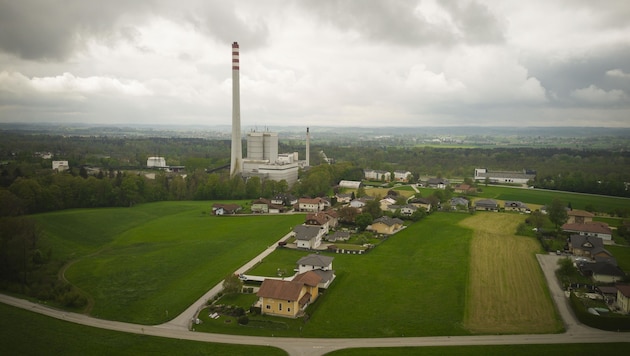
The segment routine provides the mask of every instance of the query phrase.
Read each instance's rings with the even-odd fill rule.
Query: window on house
[[[287,308],[287,312],[291,312],[291,308]]]
[[[270,305],[266,305],[266,309],[271,309],[271,306]]]
[[[279,303],[279,309],[278,307],[279,311],[282,311],[282,305],[283,304]]]

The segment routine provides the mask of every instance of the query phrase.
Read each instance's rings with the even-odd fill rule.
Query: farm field
[[[283,350],[271,347],[211,343],[164,338],[105,330],[71,323],[17,308],[0,303],[0,331],[0,342],[4,355],[141,355],[287,355]]]
[[[461,224],[474,230],[470,248],[470,276],[467,287],[468,291],[466,313],[464,324],[472,333],[548,333],[562,331],[562,322],[557,315],[542,272],[535,257],[535,253],[541,252],[539,242],[533,238],[514,235],[518,224],[524,221],[524,216],[513,214],[479,213],[464,220]]]
[[[217,217],[201,213],[210,210],[211,202],[171,202],[141,205],[131,208],[79,210],[68,212],[44,214],[37,216],[48,236],[54,252],[61,251],[62,256],[75,258],[75,262],[68,267],[65,273],[66,278],[88,295],[90,301],[88,311],[92,315],[100,318],[146,324],[156,324],[167,321],[181,312],[210,288],[236,269],[287,233],[290,227],[302,221],[304,215],[225,217]],[[89,238],[92,231],[98,231],[96,238]],[[72,247],[76,247],[76,254],[71,254]]]

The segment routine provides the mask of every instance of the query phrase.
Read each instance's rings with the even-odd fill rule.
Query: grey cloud
[[[0,0],[0,50],[28,60],[64,60],[83,47],[88,40],[95,38],[110,46],[119,41],[135,42],[136,34],[133,27],[152,14],[177,21],[187,21],[202,30],[207,35],[227,43],[237,39],[247,42],[252,48],[264,44],[268,35],[266,24],[261,19],[246,23],[238,17],[233,3],[221,1],[208,1],[186,0],[175,3],[167,0],[147,0],[139,1],[111,0],[98,2],[83,0],[53,0],[47,1],[25,0]],[[192,9],[188,14],[185,9]]]
[[[503,39],[502,32],[497,20],[486,7],[475,2],[464,5],[454,2],[447,3],[437,2],[449,14],[458,33],[454,33],[451,29],[434,23],[422,16],[417,14],[418,1],[397,0],[393,1],[363,0],[343,0],[341,1],[324,1],[304,2],[300,3],[306,10],[315,14],[321,21],[330,23],[340,29],[356,31],[367,38],[377,40],[404,45],[448,45],[460,42],[495,42]]]

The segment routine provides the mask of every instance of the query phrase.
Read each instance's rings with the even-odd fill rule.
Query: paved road
[[[188,331],[187,324],[198,308],[199,301],[191,306],[186,312],[169,322],[161,325],[149,326],[98,319],[82,314],[78,314],[54,309],[28,301],[0,294],[0,302],[36,312],[55,318],[88,326],[131,333],[198,341],[247,345],[261,345],[278,347],[286,351],[291,355],[306,356],[318,356],[338,349],[363,347],[442,346],[532,344],[598,343],[621,342],[629,342],[630,337],[627,333],[607,332],[585,326],[576,321],[564,295],[554,275],[558,256],[546,255],[538,255],[537,257],[550,287],[551,294],[565,323],[567,330],[564,334],[520,335],[449,336],[431,337],[329,339],[259,337],[202,333]],[[273,250],[272,246],[241,269],[247,269]],[[214,288],[206,294],[211,295]],[[207,299],[201,298],[202,304]]]

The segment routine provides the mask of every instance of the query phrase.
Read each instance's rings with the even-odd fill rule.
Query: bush
[[[617,315],[613,313],[608,313],[612,315],[594,315],[590,313],[580,299],[573,293],[570,294],[570,304],[578,320],[584,324],[599,329],[611,331],[626,331],[630,330],[630,317]]]
[[[238,318],[238,324],[243,325],[247,325],[249,322],[249,318],[247,316],[243,315]]]

